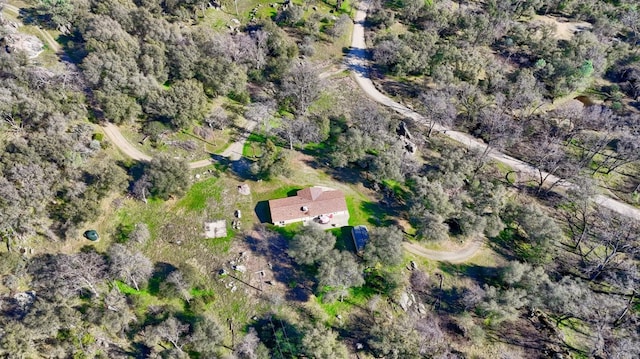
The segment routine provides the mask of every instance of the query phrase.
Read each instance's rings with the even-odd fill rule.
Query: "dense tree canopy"
[[[336,242],[336,237],[331,233],[325,231],[318,226],[312,224],[305,227],[290,240],[288,253],[298,264],[310,265],[319,263],[325,260],[327,256],[334,247]]]
[[[40,56],[31,59],[8,45],[9,33],[59,34],[27,26],[15,28],[0,17],[0,238],[8,249],[0,251],[0,357],[35,357],[292,358],[345,358],[351,356],[406,358],[470,356],[635,358],[639,356],[638,309],[640,223],[600,207],[593,197],[608,194],[638,204],[640,66],[636,50],[640,40],[640,15],[632,0],[432,1],[372,1],[366,22],[375,87],[424,116],[417,121],[384,109],[357,92],[354,82],[331,67],[345,44],[353,12],[350,3],[291,3],[266,6],[252,2],[121,0],[38,0],[15,15],[9,6],[6,19],[59,32],[60,50],[48,45]],[[254,223],[246,211],[277,189],[301,185],[342,180],[353,222],[369,226],[370,238],[362,253],[352,254],[350,226],[325,231],[311,224],[294,231]],[[186,163],[163,148],[163,138],[193,136],[187,151],[219,152],[228,138],[243,140],[243,119],[255,121],[253,163],[221,161],[195,175]],[[137,129],[153,144],[149,162],[120,161],[98,124],[107,121]],[[419,251],[420,243],[403,246],[404,238],[479,253],[464,263],[436,262],[438,250]],[[194,197],[207,202],[206,210],[192,211],[181,201],[162,201],[184,195],[193,180],[209,175],[206,190]],[[212,218],[230,219],[234,230],[224,239],[202,239],[202,223]],[[499,150],[537,167],[534,177],[494,161]],[[254,182],[251,196],[237,196],[222,187],[240,179]],[[468,150],[444,137],[458,130],[480,141]],[[89,228],[99,229],[102,243],[84,247],[80,233]]]

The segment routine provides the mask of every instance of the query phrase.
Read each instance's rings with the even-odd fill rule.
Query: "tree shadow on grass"
[[[304,334],[304,332],[297,326],[279,316],[269,314],[258,320],[252,325],[256,330],[261,342],[275,354],[276,353],[283,357],[298,357]]]
[[[363,212],[367,214],[369,217],[367,220],[368,223],[377,226],[389,226],[397,224],[396,221],[389,217],[395,217],[399,216],[397,209],[385,203],[379,201],[377,202],[369,202],[362,202],[360,206]]]
[[[473,264],[455,264],[447,262],[439,262],[438,266],[441,271],[452,276],[460,276],[470,278],[472,279],[481,285],[486,284],[493,285],[497,285],[500,275],[500,268],[480,266]]]
[[[496,237],[491,238],[487,243],[490,249],[491,249],[506,259],[511,261],[515,260],[533,263],[543,263],[549,259],[547,246],[535,244],[530,242],[519,234],[514,228],[506,228]]]
[[[430,298],[434,307],[441,311],[451,314],[459,314],[469,310],[463,301],[467,289],[463,286],[449,286],[446,282],[451,279],[443,278],[443,288],[439,288],[439,283],[436,283],[423,293]],[[447,262],[440,262],[439,267],[442,272],[454,277],[463,277],[472,279],[480,286],[485,284],[492,285],[497,285],[499,278],[500,272],[498,268],[480,266],[472,264],[454,264]],[[439,280],[439,276],[433,278]]]
[[[165,281],[169,274],[178,269],[171,264],[163,262],[157,262],[154,266],[154,270],[150,279],[149,280],[147,291],[152,295],[157,296],[160,294],[160,284]]]
[[[303,188],[294,188],[288,191],[287,192],[287,197],[289,197],[297,195],[297,192],[301,190]]]
[[[240,181],[249,180],[257,180],[257,177],[252,173],[251,168],[251,162],[248,158],[243,157],[238,160],[231,160],[227,157],[221,155],[215,154],[211,154],[211,159],[216,169],[222,172],[227,172],[229,169],[233,175]]]
[[[352,253],[356,253],[351,232],[354,226],[346,226],[344,227],[338,228],[330,230],[331,233],[335,235],[337,239],[336,242],[335,248],[342,251],[348,251]]]
[[[246,236],[246,240],[250,249],[255,255],[264,257],[269,264],[274,276],[275,280],[285,285],[286,289],[285,295],[285,299],[289,301],[302,302],[308,301],[312,292],[314,285],[313,280],[301,270],[299,270],[293,261],[286,252],[288,246],[286,237],[279,233],[262,228],[258,228],[255,235]]]
[[[310,167],[316,170],[324,172],[329,175],[334,179],[341,182],[355,184],[365,181],[363,177],[361,172],[351,168],[347,167],[332,167],[326,160],[321,157],[315,157],[315,155],[309,159],[305,159],[304,162]],[[313,155],[313,151],[303,151],[303,153]]]
[[[143,343],[139,342],[133,342],[131,348],[131,352],[124,349],[113,346],[111,343],[108,348],[108,354],[113,354],[108,357],[119,357],[142,358],[148,358],[152,354],[152,350],[148,346]]]
[[[520,347],[525,352],[524,357],[534,357],[539,356],[541,352],[547,355],[543,357],[555,357],[555,353],[564,354],[560,357],[568,357],[569,352],[564,344],[559,341],[544,335],[535,327],[531,321],[522,317],[518,320],[513,322],[507,322],[501,323],[499,328],[491,329],[490,327],[487,331],[487,336],[490,340]]]
[[[417,85],[395,81],[383,81],[379,84],[381,84],[383,91],[391,96],[399,96],[403,98],[417,98],[420,92]]]

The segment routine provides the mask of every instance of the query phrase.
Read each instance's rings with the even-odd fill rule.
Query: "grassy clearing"
[[[337,320],[336,316],[342,314],[348,313],[356,306],[361,307],[365,306],[367,302],[375,293],[372,289],[365,286],[364,287],[349,288],[349,295],[345,297],[343,301],[338,300],[331,302],[323,302],[323,294],[318,294],[320,295],[314,298],[319,305],[330,317],[330,324],[332,319]]]
[[[219,185],[217,185],[218,179],[214,177],[194,184],[183,198],[178,202],[178,206],[193,211],[201,212],[207,208],[208,200],[213,199],[220,202],[221,189]]]
[[[310,113],[321,113],[325,111],[330,111],[335,105],[336,101],[334,93],[324,91],[319,98],[310,105],[309,110]]]
[[[141,248],[152,260],[178,264],[192,259],[202,257],[203,262],[209,261],[219,253],[225,253],[229,248],[236,233],[230,226],[236,208],[248,213],[252,211],[251,198],[238,195],[236,191],[229,191],[236,183],[232,179],[211,177],[192,185],[188,192],[178,201],[173,200],[167,201],[152,199],[145,203],[131,199],[120,200],[112,214],[91,226],[99,231],[104,239],[95,245],[100,249],[106,249],[111,241],[117,239],[121,228],[134,228],[137,223],[146,223],[152,238]],[[216,219],[226,219],[228,236],[225,238],[209,239],[204,238],[203,222]],[[242,228],[248,228],[254,220],[249,214],[242,219]],[[193,255],[194,251],[201,255]]]
[[[353,226],[346,226],[346,227],[330,229],[329,231],[337,238],[335,248],[340,250],[345,251],[345,250],[350,252],[355,253],[355,246],[353,242],[352,233],[351,233]]]
[[[203,22],[215,29],[223,29],[228,25],[232,24],[231,20],[235,18],[244,23],[250,21],[252,9],[256,9],[256,18],[261,19],[274,19],[277,13],[277,9],[271,6],[272,3],[276,3],[280,6],[283,2],[282,1],[260,0],[239,0],[236,2],[228,2],[223,4],[223,9],[209,9],[205,11],[205,15]],[[318,13],[323,14],[328,14],[335,9],[335,3],[318,2],[313,5],[318,9]],[[293,3],[304,7],[303,19],[306,19],[313,11],[312,6],[301,0],[294,0]],[[341,8],[340,13],[346,13],[350,14],[354,12],[351,8],[351,0],[345,0]]]
[[[274,20],[283,1],[277,1],[278,7],[271,7],[272,1],[268,0],[239,0],[235,2],[229,2],[225,4],[223,9],[207,9],[201,23],[220,31],[226,31],[229,26],[235,26],[234,18],[246,25],[251,19],[251,12],[255,9],[255,19],[270,19]],[[338,17],[342,14],[348,14],[353,18],[355,11],[353,7],[353,1],[349,0],[344,1],[340,10],[336,11],[334,2],[316,2],[312,4],[299,0],[294,0],[293,3],[304,8],[301,22],[305,21],[315,13],[323,19],[320,23],[321,29],[333,23],[333,17]],[[333,61],[342,57],[343,48],[348,47],[350,43],[352,27],[339,38],[335,39],[331,38],[322,31],[316,35],[322,39],[315,43],[316,53],[311,57],[311,61]],[[301,28],[300,34],[304,35],[306,31]],[[297,28],[289,31],[297,32]]]
[[[226,128],[222,130],[216,130],[213,135],[213,139],[209,141],[205,144],[205,152],[218,154],[223,152],[226,148],[230,146],[233,135],[231,128]]]
[[[184,197],[179,200],[166,201],[151,199],[146,203],[130,199],[119,199],[117,206],[105,211],[107,215],[90,226],[99,230],[102,238],[95,245],[98,250],[103,251],[116,239],[116,235],[119,225],[133,227],[137,223],[145,223],[148,227],[152,238],[145,244],[131,243],[129,244],[141,251],[155,263],[165,266],[182,268],[187,267],[199,278],[198,283],[190,291],[194,298],[189,304],[180,299],[166,298],[157,291],[163,278],[152,278],[148,287],[138,291],[122,283],[117,284],[119,289],[136,302],[136,315],[145,316],[147,307],[167,305],[188,317],[192,311],[191,305],[196,305],[222,319],[232,318],[237,325],[244,325],[250,321],[252,316],[259,315],[268,309],[253,296],[248,294],[252,289],[229,278],[219,277],[216,273],[228,264],[232,243],[237,234],[230,226],[234,209],[242,209],[246,215],[242,217],[243,228],[249,228],[255,221],[250,214],[254,203],[251,196],[242,196],[228,189],[235,187],[238,183],[234,179],[224,176],[212,177],[192,185]],[[227,238],[208,239],[204,238],[203,221],[220,218],[227,219]],[[237,291],[233,292],[228,287],[232,281],[236,283]]]
[[[497,161],[493,161],[489,164],[494,168],[496,173],[497,173],[498,177],[503,178],[508,174],[513,171],[512,167],[509,166],[501,162]],[[510,184],[514,184],[517,179],[517,174],[514,175],[509,175],[507,179],[508,180]]]
[[[251,158],[257,158],[262,155],[261,144],[266,142],[267,138],[263,135],[258,134],[254,133],[251,133],[244,144],[242,154],[244,157]]]
[[[170,133],[166,135],[157,143],[153,144],[151,140],[145,136],[137,126],[119,126],[120,131],[130,144],[137,148],[144,153],[153,157],[161,153],[169,154],[170,156],[184,159],[188,161],[193,161],[208,158],[212,152],[210,149],[226,148],[228,145],[228,139],[223,137],[214,142],[208,142],[201,139],[189,132],[180,132]],[[192,151],[184,149],[176,145],[170,144],[171,143],[187,142],[185,141],[191,141],[196,143],[196,149]]]
[[[589,346],[585,344],[589,342],[589,338],[583,333],[589,333],[589,327],[579,320],[574,318],[565,321],[567,322],[560,323],[557,327],[562,333],[563,337],[563,341],[572,347],[582,351],[585,353],[589,353]],[[576,356],[577,358],[582,357],[586,358],[588,356],[584,355],[585,356]]]

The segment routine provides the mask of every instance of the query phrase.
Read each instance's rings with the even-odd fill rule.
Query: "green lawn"
[[[343,301],[338,300],[331,302],[323,302],[323,295],[319,294],[316,298],[316,300],[319,305],[329,316],[329,323],[335,323],[337,315],[341,315],[344,317],[355,307],[364,307],[369,299],[375,294],[370,288],[363,286],[364,287],[349,288],[349,295],[345,297]]]
[[[203,181],[193,184],[184,197],[178,202],[178,206],[193,211],[200,212],[207,208],[208,202],[212,199],[219,201],[221,200],[221,187],[218,183],[218,178],[213,177]]]
[[[388,214],[381,206],[374,202],[368,201],[361,196],[347,195],[345,198],[347,203],[347,207],[349,211],[350,217],[348,223],[350,226],[365,225],[383,225],[388,224],[389,221]]]
[[[161,305],[170,307],[176,311],[181,311],[184,307],[183,301],[176,298],[161,298],[149,292],[148,288],[143,288],[138,290],[120,281],[115,281],[116,286],[120,292],[126,295],[134,300],[136,304],[135,309],[136,315],[140,318],[144,318],[148,309],[148,307]]]

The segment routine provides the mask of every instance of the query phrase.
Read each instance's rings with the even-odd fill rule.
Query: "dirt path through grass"
[[[152,157],[142,152],[132,145],[122,134],[120,130],[115,124],[108,123],[102,126],[101,126],[109,140],[121,151],[127,156],[137,161],[150,161]],[[253,129],[258,124],[253,121],[246,121],[243,132],[238,140],[231,144],[221,155],[228,158],[233,161],[239,160],[242,156],[242,150],[247,139]],[[200,168],[208,166],[214,163],[212,158],[195,161],[189,163],[189,167],[192,169]]]
[[[246,141],[252,132],[255,127],[257,126],[257,122],[251,120],[247,120],[243,126],[243,130],[238,140],[234,142],[220,154],[224,157],[228,157],[230,160],[235,161],[240,160],[242,156],[244,145]]]
[[[110,123],[105,124],[102,128],[109,139],[115,146],[127,156],[137,161],[149,161],[153,158],[145,154],[140,151],[127,141],[127,139],[123,136],[118,127]]]
[[[438,261],[444,261],[454,263],[459,263],[464,262],[472,258],[481,249],[484,242],[481,238],[473,241],[466,246],[455,251],[446,251],[434,250],[425,248],[419,244],[410,242],[404,242],[403,245],[407,251],[417,256],[428,259]]]

